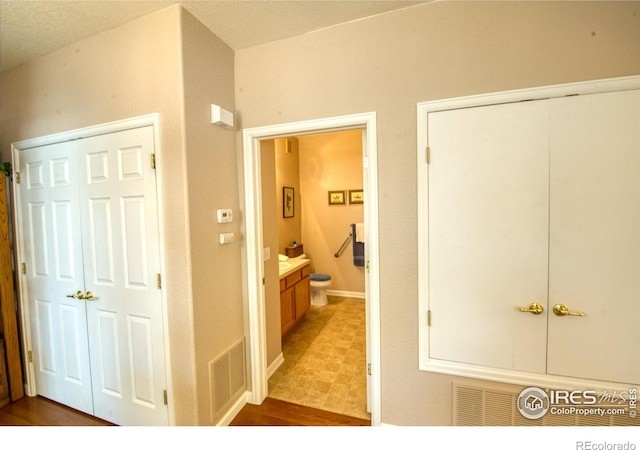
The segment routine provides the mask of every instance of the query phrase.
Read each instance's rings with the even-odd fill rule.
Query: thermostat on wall
[[[217,222],[220,223],[227,223],[232,222],[232,210],[230,209],[219,209],[216,211],[217,217]]]
[[[211,104],[211,120],[214,125],[218,125],[227,128],[233,128],[234,124],[234,118],[233,113],[222,108],[219,105]]]

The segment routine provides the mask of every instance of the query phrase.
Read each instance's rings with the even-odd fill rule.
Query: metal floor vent
[[[225,409],[230,404],[246,391],[244,337],[215,360],[209,363],[209,375],[211,423],[215,423],[218,417]]]
[[[462,384],[453,382],[453,426],[460,426],[636,426],[640,425],[640,420],[631,418],[627,415],[595,416],[547,414],[541,418],[533,420],[524,417],[519,411],[516,404],[519,393],[525,388],[516,385],[512,389],[508,387],[498,389],[493,386],[487,385]]]

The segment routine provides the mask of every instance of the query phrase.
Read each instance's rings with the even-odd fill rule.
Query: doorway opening
[[[365,268],[363,250],[364,204],[363,179],[362,130],[353,130],[301,135],[261,142],[262,165],[263,215],[262,219],[264,245],[270,255],[278,254],[278,272],[275,276],[275,257],[265,261],[265,287],[269,388],[268,397],[370,421],[367,402],[365,284]]]
[[[266,250],[263,232],[263,218],[261,156],[263,145],[266,141],[285,137],[349,130],[362,130],[362,153],[364,209],[365,261],[366,366],[367,374],[367,396],[372,425],[380,424],[380,362],[378,237],[376,113],[360,114],[248,129],[243,131],[245,222],[245,274],[247,298],[246,328],[248,336],[249,378],[251,386],[250,403],[259,404],[268,396],[268,367],[270,363],[267,353],[267,329],[265,295],[265,261],[271,259],[270,250]]]

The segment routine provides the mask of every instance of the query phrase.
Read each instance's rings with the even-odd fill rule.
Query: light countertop
[[[285,277],[298,270],[306,265],[310,264],[310,260],[302,258],[289,258],[288,260],[283,262],[279,262],[280,267],[279,274],[279,278],[281,279]]]

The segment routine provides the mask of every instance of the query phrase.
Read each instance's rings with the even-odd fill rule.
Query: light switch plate
[[[228,244],[234,242],[234,233],[222,233],[220,234],[219,235],[219,241],[220,245]]]

